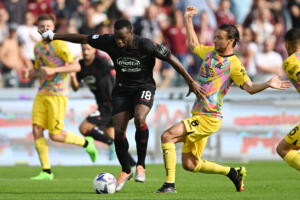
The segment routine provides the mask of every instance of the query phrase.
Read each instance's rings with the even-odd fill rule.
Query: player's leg
[[[235,186],[238,192],[243,190],[243,180],[246,172],[244,166],[236,169],[221,165],[211,161],[206,160],[202,160],[201,157],[205,147],[208,139],[210,135],[216,132],[219,128],[221,124],[221,120],[212,116],[208,116],[196,115],[191,118],[184,120],[185,127],[188,133],[186,139],[182,148],[182,162],[183,168],[189,171],[205,173],[212,174],[219,174],[228,176]]]
[[[176,192],[175,185],[175,180],[176,158],[176,150],[175,143],[181,142],[185,141],[185,138],[187,133],[183,122],[179,122],[163,133],[161,137],[162,148],[164,161],[165,169],[166,171],[165,182],[161,188],[156,191],[158,193],[174,193]]]
[[[40,174],[36,176],[31,178],[33,180],[52,180],[54,177],[53,173],[51,172],[51,168],[49,160],[48,149],[48,145],[46,140],[44,137],[43,132],[46,127],[47,129],[46,117],[47,119],[47,109],[44,105],[43,100],[44,102],[44,97],[38,96],[37,96],[34,101],[33,107],[32,122],[33,123],[32,128],[32,132],[33,134],[35,147],[39,156],[40,161],[42,168],[42,172],[40,172]]]
[[[113,118],[113,122],[115,130],[115,138],[114,140],[116,153],[119,161],[122,167],[122,171],[118,179],[117,184],[116,191],[120,191],[122,189],[128,179],[129,180],[132,176],[132,172],[130,167],[128,149],[129,149],[129,145],[126,136],[126,130],[128,125],[128,121],[129,121],[131,117],[131,113],[124,111],[126,112],[120,112],[114,115]]]
[[[46,104],[48,108],[48,127],[50,139],[54,141],[59,142],[78,145],[84,147],[87,152],[91,158],[91,159],[94,163],[97,159],[98,153],[95,147],[93,138],[91,137],[87,137],[85,138],[81,136],[79,136],[75,134],[70,131],[64,130],[64,120],[66,112],[66,108],[68,100],[68,98],[63,96],[51,96],[47,98]]]
[[[299,138],[300,140],[300,124],[297,126],[287,134],[285,138],[281,140],[277,147],[277,152],[284,160],[286,162],[292,167],[298,170],[300,170],[300,155],[298,152],[300,145]]]
[[[142,104],[139,104],[135,106],[134,117],[134,121],[136,129],[135,137],[136,143],[137,152],[138,160],[137,164],[136,171],[135,181],[140,182],[144,182],[146,178],[145,173],[145,160],[147,152],[147,147],[149,135],[149,132],[148,127],[146,123],[146,118],[150,110],[151,109],[147,106]]]

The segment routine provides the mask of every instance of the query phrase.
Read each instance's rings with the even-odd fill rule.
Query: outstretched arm
[[[262,83],[254,83],[250,80],[246,81],[242,86],[242,88],[248,92],[250,94],[254,94],[262,91],[266,89],[267,88],[271,88],[280,90],[284,90],[290,87],[291,85],[290,81],[286,80],[285,81],[281,81],[279,78],[279,76],[274,76],[274,77],[269,80],[269,81]]]
[[[193,6],[188,6],[186,9],[184,17],[185,17],[186,27],[187,34],[187,38],[188,46],[191,51],[194,51],[194,49],[198,44],[199,46],[199,41],[196,32],[195,32],[192,20],[194,16],[195,16],[197,12],[197,8]]]
[[[50,41],[53,40],[61,40],[68,41],[74,43],[79,43],[83,44],[87,43],[88,35],[80,34],[66,34],[54,33],[50,30],[47,31],[41,34],[44,40]]]
[[[186,96],[189,96],[191,92],[195,93],[197,97],[200,97],[206,95],[206,90],[200,86],[197,82],[192,79],[192,78],[185,69],[183,65],[180,62],[175,56],[171,54],[171,55],[168,61],[178,73],[180,73],[187,83],[188,83],[189,87],[189,91]]]

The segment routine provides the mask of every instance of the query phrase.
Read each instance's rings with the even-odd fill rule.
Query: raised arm
[[[194,51],[194,49],[198,44],[199,46],[199,41],[193,25],[192,19],[196,14],[197,12],[197,8],[193,6],[188,6],[186,9],[185,13],[184,15],[186,24],[187,38],[188,46],[191,51]]]
[[[54,33],[50,30],[47,31],[43,33],[42,34],[43,39],[46,40],[50,41],[53,40],[61,40],[68,41],[74,43],[79,43],[83,44],[87,43],[88,35],[80,34],[66,34]]]

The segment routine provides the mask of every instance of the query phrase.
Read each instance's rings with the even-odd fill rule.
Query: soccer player
[[[189,171],[216,174],[221,174],[229,177],[239,192],[243,190],[243,180],[246,174],[245,167],[232,168],[227,166],[223,166],[213,162],[200,159],[208,138],[219,129],[222,119],[222,105],[223,99],[229,88],[233,82],[242,89],[246,90],[249,94],[254,94],[268,88],[284,89],[290,86],[289,81],[280,81],[277,76],[264,83],[258,84],[252,83],[248,77],[244,68],[237,56],[233,54],[234,47],[239,40],[239,33],[236,27],[230,24],[223,24],[216,32],[214,40],[214,46],[206,46],[199,44],[198,39],[193,27],[192,18],[196,15],[197,11],[196,7],[192,6],[188,6],[185,12],[185,16],[188,44],[189,48],[198,56],[203,59],[203,63],[200,69],[199,80],[199,84],[206,89],[207,95],[198,97],[195,101],[192,110],[192,117],[186,119],[176,124],[164,132],[161,138],[162,147],[166,173],[165,182],[161,188],[156,191],[158,193],[175,193],[175,176],[176,158],[175,143],[183,142],[182,153],[182,165],[184,169]]]
[[[82,54],[83,58],[79,62],[81,69],[79,72],[71,74],[71,84],[74,91],[78,90],[80,86],[80,83],[82,80],[86,83],[90,90],[94,94],[99,109],[95,111],[88,116],[81,124],[79,128],[80,132],[85,136],[92,136],[95,140],[100,141],[109,145],[109,159],[112,160],[115,156],[115,149],[113,143],[114,134],[114,130],[112,120],[112,103],[111,96],[115,78],[113,65],[106,59],[100,56],[96,56],[97,50],[89,45],[87,44],[82,44]],[[136,163],[130,155],[130,165],[135,167]]]
[[[287,75],[298,92],[300,93],[300,29],[293,28],[288,31],[285,36],[285,44],[289,57],[283,62],[283,67]],[[300,154],[297,152],[300,148],[300,124],[299,124],[287,134],[283,140],[278,144],[277,149],[278,154],[292,167],[300,171]]]
[[[51,172],[51,168],[48,156],[48,145],[43,133],[46,128],[49,132],[49,136],[52,141],[74,144],[84,147],[94,163],[97,158],[97,152],[94,145],[94,141],[92,137],[80,137],[69,131],[63,130],[64,126],[64,121],[68,99],[68,93],[69,73],[81,70],[78,62],[74,60],[74,56],[70,52],[65,42],[57,40],[49,42],[41,41],[36,44],[34,48],[35,62],[34,69],[24,72],[24,75],[31,78],[40,77],[40,86],[34,101],[32,115],[32,123],[34,143],[39,156],[42,167],[42,172],[38,175],[32,178],[32,180],[40,180],[45,179],[52,180],[55,175]],[[54,30],[55,24],[55,19],[50,15],[44,14],[39,16],[37,23],[39,32],[42,33],[48,30]]]
[[[122,171],[118,179],[116,190],[119,191],[123,188],[125,182],[131,178],[133,173],[129,165],[128,150],[129,146],[126,136],[126,131],[129,120],[133,117],[136,129],[135,137],[137,149],[138,160],[136,170],[135,181],[140,182],[145,182],[145,162],[149,132],[146,122],[146,118],[153,104],[155,90],[156,90],[155,82],[153,78],[153,70],[155,62],[155,58],[159,58],[168,62],[182,75],[189,85],[189,89],[188,96],[192,91],[198,96],[202,95],[206,92],[193,80],[176,57],[171,54],[168,48],[160,44],[155,44],[152,40],[134,35],[132,25],[128,20],[120,19],[114,25],[114,34],[106,34],[102,35],[96,34],[89,35],[75,34],[55,34],[50,31],[43,34],[43,38],[48,40],[57,39],[64,40],[76,43],[87,43],[96,48],[107,52],[113,60],[116,71],[116,84],[112,92],[113,120],[115,131],[115,138],[114,142],[117,156],[122,167]]]

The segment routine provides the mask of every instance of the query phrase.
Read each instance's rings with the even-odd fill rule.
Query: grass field
[[[185,200],[183,199],[221,200],[225,199],[274,200],[280,199],[289,200],[293,200],[300,199],[300,174],[283,162],[252,162],[243,164],[247,169],[247,175],[245,181],[245,190],[241,193],[235,192],[234,186],[228,178],[220,175],[211,175],[187,172],[183,170],[181,166],[177,164],[176,180],[177,194],[158,194],[152,193],[161,186],[164,180],[164,170],[163,165],[147,165],[147,179],[145,183],[137,183],[131,180],[126,184],[122,191],[111,195],[97,194],[92,190],[92,181],[98,172],[109,172],[113,174],[117,177],[120,170],[120,166],[87,166],[65,167],[52,167],[55,174],[55,180],[51,181],[32,181],[28,178],[39,173],[40,167],[19,166],[11,167],[0,167],[0,200],[41,200],[45,199],[58,200],[73,200],[77,199],[88,200],[102,199],[139,200],[146,199],[151,200],[158,199]],[[239,166],[239,163],[226,163],[232,166]]]

